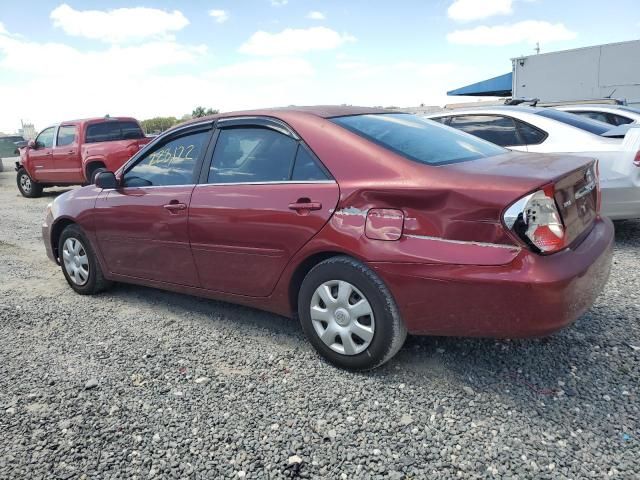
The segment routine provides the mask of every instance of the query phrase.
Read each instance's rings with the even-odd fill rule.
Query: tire
[[[43,189],[42,185],[32,180],[28,173],[24,168],[20,168],[17,173],[16,179],[18,188],[20,192],[24,197],[29,198],[36,198],[41,196]]]
[[[395,355],[403,345],[407,333],[392,295],[379,277],[368,267],[355,259],[345,256],[338,256],[325,260],[314,267],[303,280],[298,296],[298,313],[302,328],[310,342],[319,353],[332,364],[348,370],[362,371],[375,368],[385,363]]]
[[[97,174],[103,171],[107,171],[107,170],[104,166],[100,166],[100,164],[93,164],[95,165],[90,165],[87,169],[86,176],[88,183],[86,184],[91,185],[95,183],[95,178]]]
[[[65,278],[73,290],[82,295],[90,295],[99,293],[107,289],[111,286],[111,282],[105,279],[95,253],[88,239],[80,227],[76,223],[66,227],[61,234],[59,240],[58,247],[60,258],[60,264]]]

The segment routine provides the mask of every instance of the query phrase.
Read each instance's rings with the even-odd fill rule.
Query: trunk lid
[[[564,223],[566,244],[570,245],[584,234],[590,230],[597,215],[599,207],[599,193],[598,180],[596,174],[595,159],[588,164],[583,166],[557,180],[554,186],[556,205]]]
[[[496,190],[505,192],[505,208],[526,195],[552,185],[554,189],[554,198],[565,228],[566,246],[570,245],[585,235],[591,228],[598,213],[599,205],[599,188],[596,173],[596,160],[572,155],[540,154],[513,152],[508,154],[445,166],[463,173],[473,175],[481,184],[489,184]]]

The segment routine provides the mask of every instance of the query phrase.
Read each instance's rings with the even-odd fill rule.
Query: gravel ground
[[[121,285],[95,298],[74,295],[57,268],[46,259],[39,235],[44,207],[56,193],[32,201],[19,197],[11,165],[6,161],[0,180],[0,478],[338,478],[638,478],[640,474],[640,300],[640,222],[618,223],[615,262],[608,288],[595,305],[576,325],[545,340],[503,341],[451,338],[410,338],[397,357],[382,368],[369,374],[350,374],[327,365],[312,351],[295,322],[256,310],[140,287]]]

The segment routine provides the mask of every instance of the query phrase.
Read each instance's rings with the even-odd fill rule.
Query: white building
[[[616,99],[631,105],[640,105],[640,40],[629,41],[520,57],[512,59],[512,72],[450,91],[447,95],[476,96],[512,96],[516,98],[537,98],[543,103]]]

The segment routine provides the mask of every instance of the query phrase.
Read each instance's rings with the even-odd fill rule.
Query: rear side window
[[[609,116],[612,124],[617,126],[622,125],[633,123],[634,120],[630,118],[624,116],[611,113],[609,113]]]
[[[299,145],[291,178],[292,181],[319,181],[326,180],[329,178],[322,167],[319,164],[314,157],[305,146]]]
[[[444,117],[440,117],[430,118],[430,120],[440,123],[445,124],[445,125],[448,124],[451,117],[447,116],[442,116]]]
[[[493,156],[505,153],[504,149],[475,137],[464,133],[430,120],[410,114],[367,114],[332,118],[331,121],[391,151],[418,162],[430,165],[440,165]]]
[[[493,115],[467,115],[465,116],[454,116],[451,121],[450,126],[481,138],[490,142],[504,147],[521,145],[524,143],[519,139],[513,119],[508,117]]]
[[[290,137],[270,129],[262,128],[249,127],[245,128],[231,128],[221,130],[216,143],[208,179],[208,183],[276,182],[289,180],[294,160],[297,152],[298,142]]]
[[[62,126],[58,129],[57,142],[57,146],[66,146],[70,145],[74,143],[76,138],[76,126],[71,125],[69,126]]]
[[[527,123],[514,119],[514,121],[516,124],[519,135],[525,145],[534,145],[542,143],[547,137],[547,133]]]
[[[106,121],[104,122],[91,124],[87,127],[85,143],[92,143],[123,140],[144,138],[144,134],[138,124],[132,121]]]
[[[587,111],[574,111],[573,113],[583,117],[589,118],[594,120],[606,123],[611,123],[610,120],[605,112]]]
[[[609,125],[587,118],[586,118],[566,112],[548,108],[550,109],[542,109],[537,112],[538,115],[549,118],[597,135],[601,135],[611,129]]]

